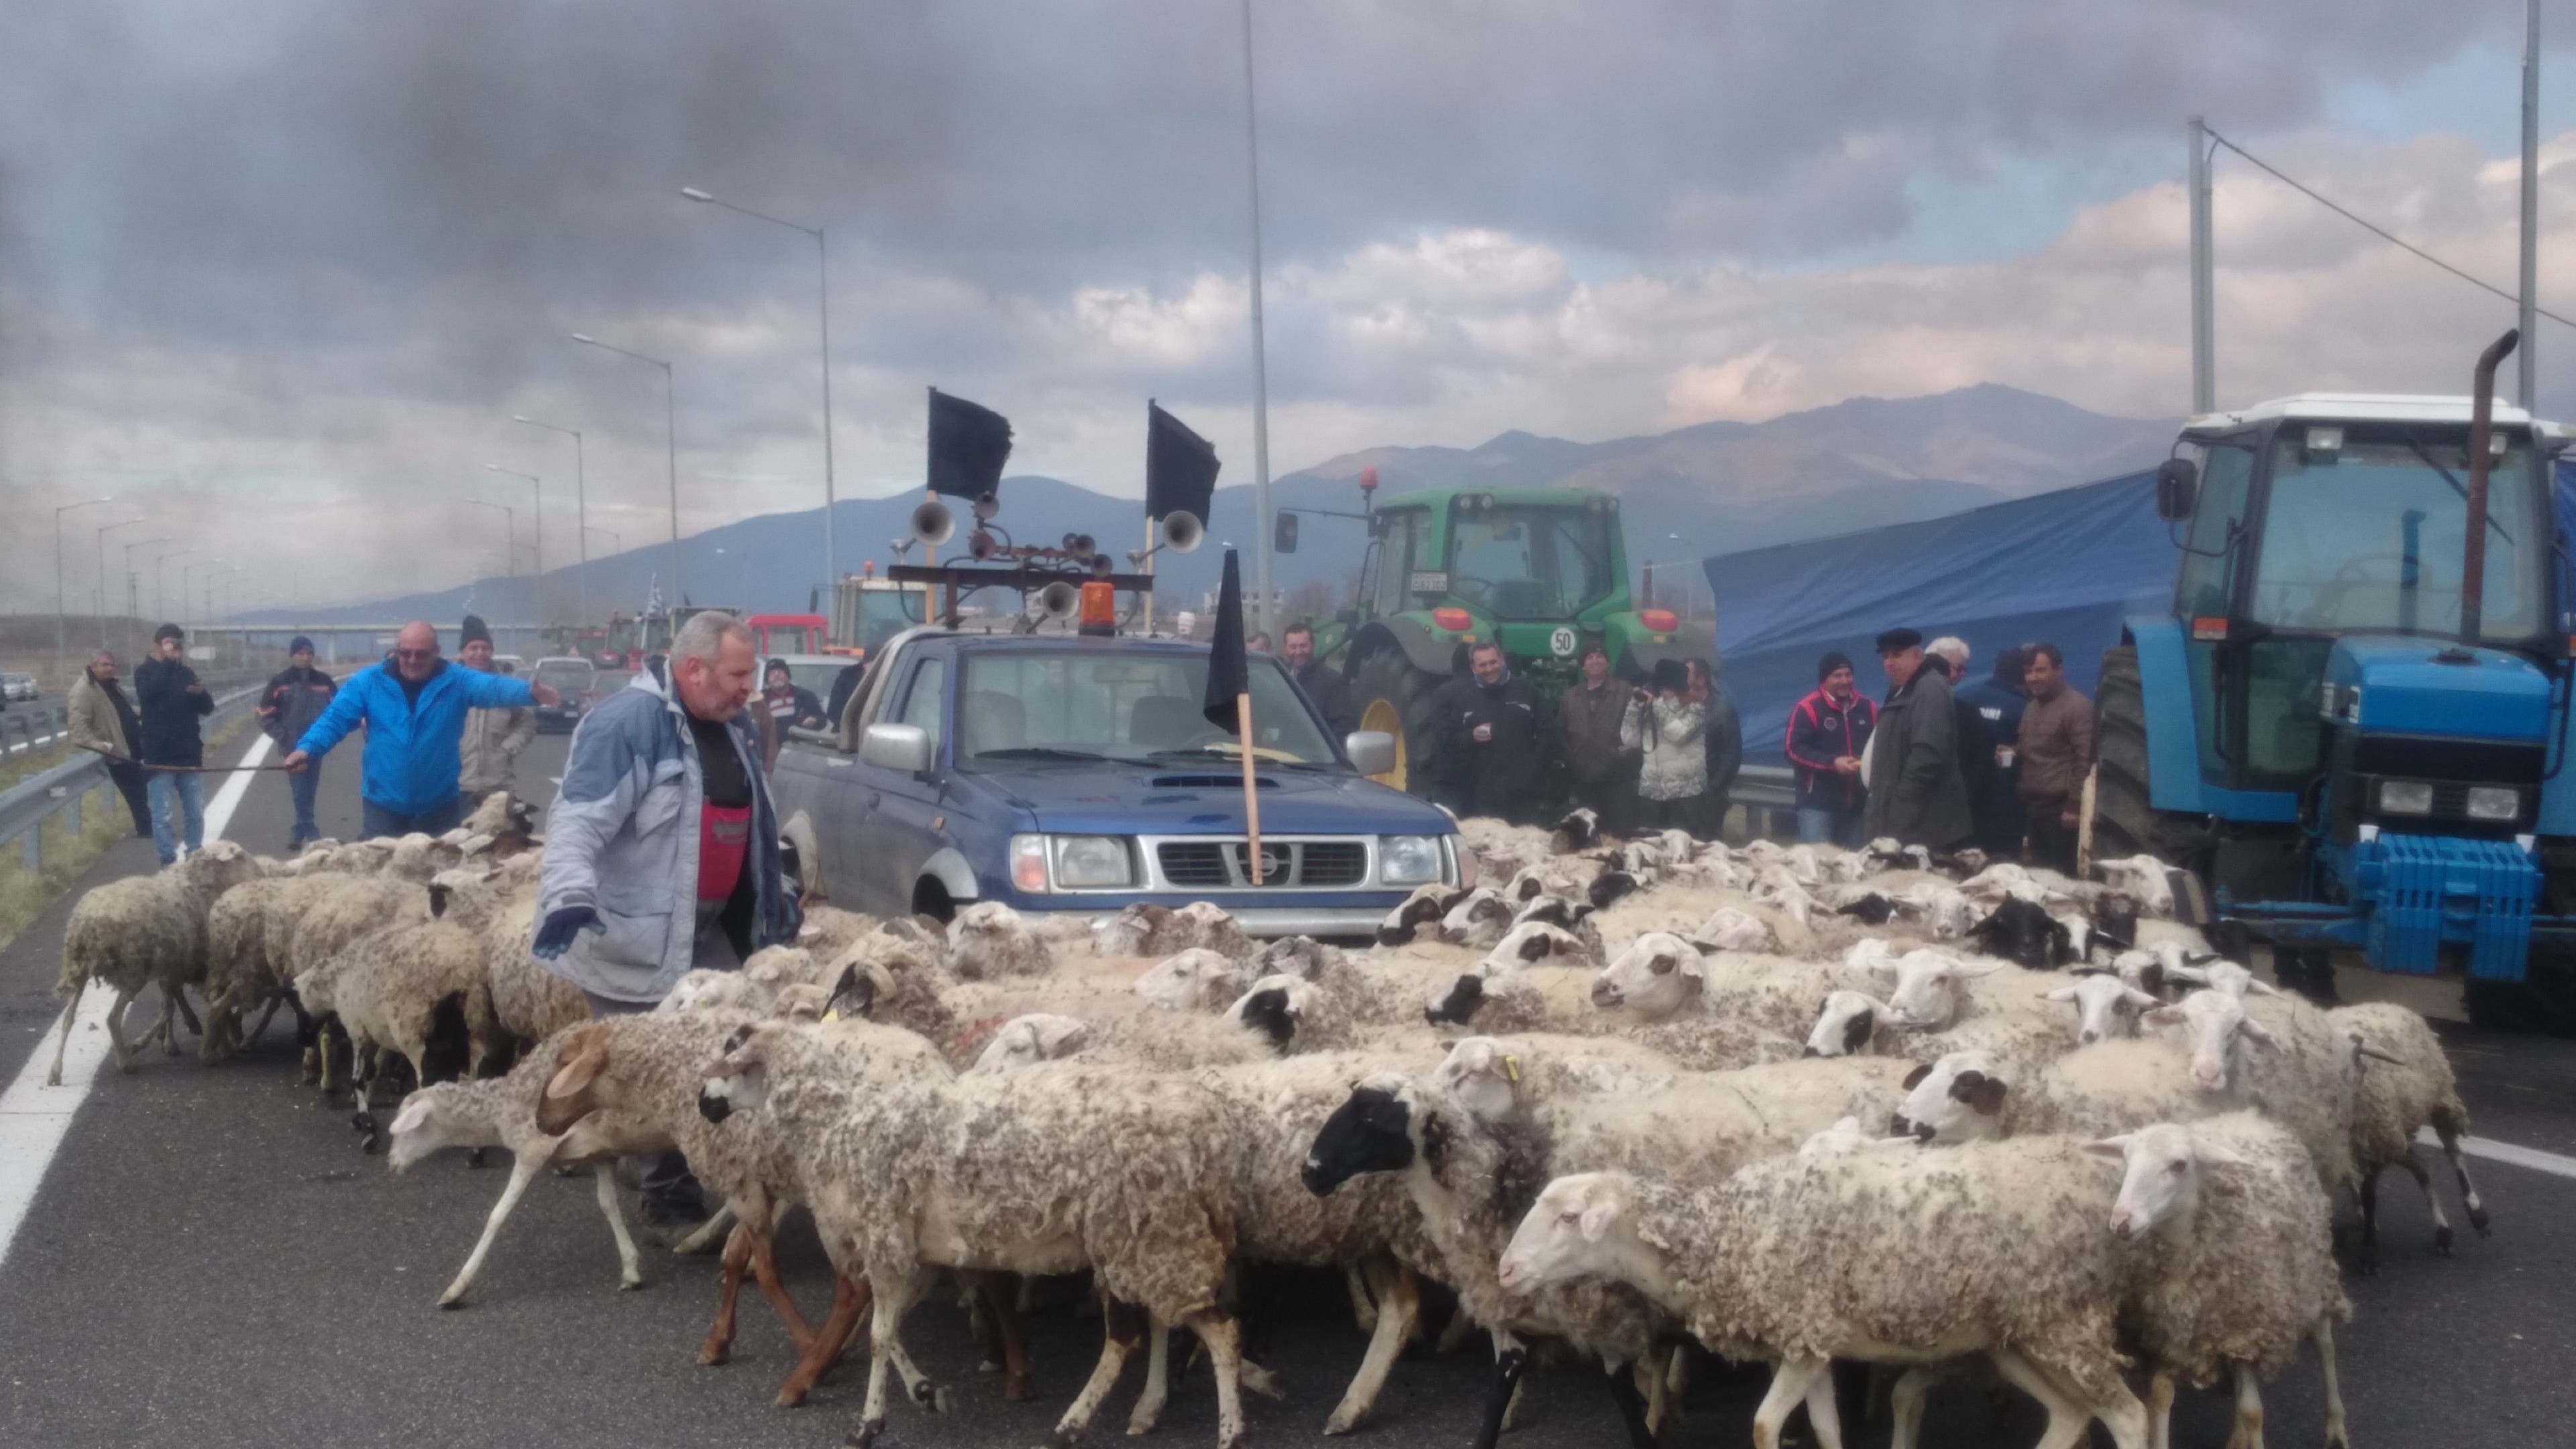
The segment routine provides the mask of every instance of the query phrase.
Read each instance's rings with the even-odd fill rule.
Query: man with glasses
[[[405,624],[388,659],[354,674],[282,762],[291,772],[326,754],[363,721],[368,731],[362,765],[362,837],[373,838],[419,832],[437,835],[457,826],[462,815],[460,742],[468,709],[521,707],[556,701],[552,689],[513,677],[449,667],[441,657],[435,628],[424,620]]]

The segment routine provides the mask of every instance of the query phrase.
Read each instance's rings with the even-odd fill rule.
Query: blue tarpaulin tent
[[[1891,627],[1913,627],[1931,638],[1953,633],[1971,645],[1970,677],[1983,677],[2001,648],[2043,639],[2061,646],[2071,682],[2090,695],[2103,649],[2118,643],[2124,616],[2168,609],[2177,557],[2169,526],[2155,515],[2153,473],[2139,473],[1923,522],[1712,557],[1704,565],[1716,603],[1716,640],[1723,686],[1741,713],[1747,761],[1780,764],[1788,712],[1816,683],[1816,662],[1829,650],[1854,659],[1862,690],[1883,698],[1886,684],[1871,647],[1876,634]]]

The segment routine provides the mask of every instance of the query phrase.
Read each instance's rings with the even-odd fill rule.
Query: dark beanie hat
[[[1687,667],[1681,660],[1669,657],[1656,661],[1652,675],[1653,687],[1658,690],[1682,690],[1688,687]]]
[[[478,641],[490,644],[494,639],[486,622],[478,615],[468,614],[463,617],[459,635],[459,648]]]
[[[1920,646],[1924,641],[1923,636],[1919,631],[1909,628],[1897,628],[1882,632],[1875,641],[1876,650],[1881,656]]]
[[[291,639],[288,651],[290,655],[297,653],[313,652],[315,648],[314,642],[307,636],[297,635]]]
[[[784,658],[774,657],[768,660],[764,668],[764,679],[768,672],[777,671],[789,672],[792,680],[792,671]]]
[[[184,640],[184,632],[181,627],[174,623],[162,623],[155,631],[153,637],[156,644],[163,640]]]
[[[1819,684],[1837,670],[1848,670],[1854,667],[1851,660],[1840,651],[1829,651],[1820,658],[1817,668],[1817,677]]]

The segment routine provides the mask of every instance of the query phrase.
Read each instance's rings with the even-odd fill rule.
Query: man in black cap
[[[1974,826],[1957,755],[1957,725],[1950,683],[1941,672],[1924,667],[1923,635],[1913,629],[1899,628],[1882,633],[1875,643],[1892,689],[1881,711],[1871,748],[1864,830],[1869,839],[1892,837],[1903,843],[1945,850],[1970,838]]]
[[[185,660],[184,632],[177,624],[165,623],[156,628],[152,656],[136,669],[134,678],[141,725],[141,758],[149,776],[148,792],[156,851],[163,866],[176,862],[181,845],[192,853],[203,845],[204,794],[202,776],[195,772],[204,762],[199,720],[213,711],[214,702]]]
[[[289,667],[270,679],[255,710],[264,732],[283,749],[291,749],[328,705],[337,687],[330,675],[314,667],[314,643],[300,634],[290,642]],[[321,835],[313,815],[320,773],[319,767],[288,775],[295,816],[289,848],[292,853]]]
[[[495,791],[515,790],[515,759],[536,736],[534,710],[524,707],[475,708],[468,711],[460,741],[460,800],[469,812]],[[495,674],[493,638],[484,619],[469,613],[461,620],[458,662],[467,668]]]

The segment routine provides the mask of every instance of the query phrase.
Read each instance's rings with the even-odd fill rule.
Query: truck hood
[[[1092,767],[1059,764],[957,775],[958,784],[993,792],[1031,817],[1037,829],[1063,833],[1140,834],[1240,833],[1245,825],[1240,774],[1223,768]],[[1258,772],[1261,821],[1264,834],[1449,834],[1455,823],[1439,808],[1363,777],[1341,772],[1281,770]]]
[[[2548,735],[2552,683],[2547,676],[2521,655],[2490,649],[2463,650],[2439,640],[2397,636],[2351,636],[2337,641],[2328,660],[2327,683],[2358,694],[2337,699],[2338,706],[2352,711],[2357,728],[2371,733],[2458,737],[2506,741],[2541,741]]]

